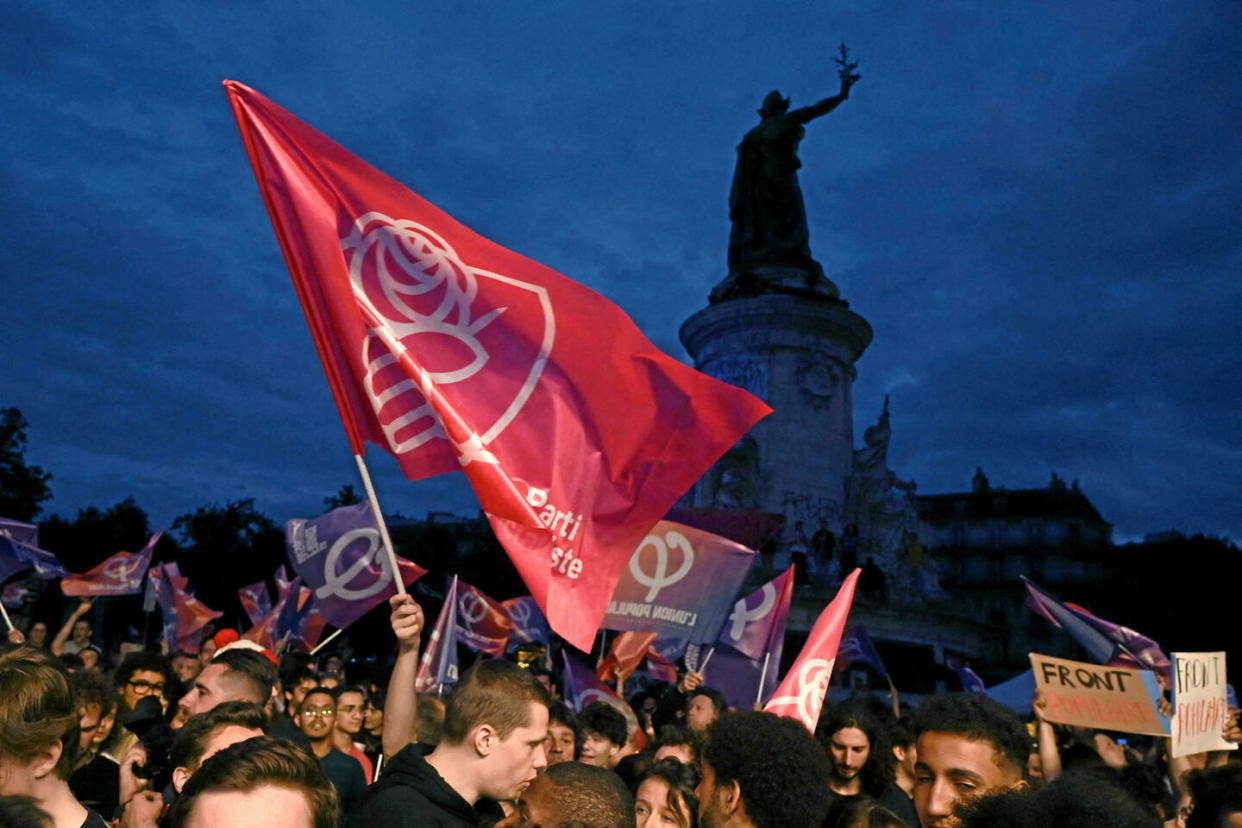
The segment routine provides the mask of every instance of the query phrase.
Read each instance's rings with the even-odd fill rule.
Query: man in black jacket
[[[465,674],[447,700],[442,740],[438,745],[408,744],[387,763],[380,781],[370,788],[352,821],[370,828],[408,828],[437,826],[471,828],[493,825],[504,816],[496,800],[513,800],[526,790],[546,763],[544,743],[547,733],[549,696],[535,676],[504,660],[482,661]]]

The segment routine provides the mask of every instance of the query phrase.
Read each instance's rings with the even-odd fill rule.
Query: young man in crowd
[[[662,728],[654,745],[653,758],[657,761],[667,758],[671,758],[680,762],[698,768],[700,748],[702,741],[702,736],[687,728],[671,725]]]
[[[172,767],[171,783],[172,795],[179,794],[204,762],[216,753],[234,744],[263,735],[269,719],[264,710],[254,703],[234,701],[222,703],[206,713],[191,717],[177,733],[169,755],[169,763]],[[125,805],[119,828],[158,828],[160,818],[165,809],[165,797],[158,792],[145,790],[133,795]]]
[[[299,711],[298,720],[301,731],[309,739],[312,752],[319,760],[327,777],[331,780],[336,789],[344,813],[348,817],[357,805],[367,784],[362,765],[355,759],[342,752],[334,746],[333,737],[338,709],[338,698],[334,688],[316,688],[305,695]]]
[[[917,817],[912,801],[894,782],[894,760],[878,717],[861,703],[848,703],[825,707],[816,734],[825,747],[831,766],[829,788],[834,799],[866,795],[878,801],[904,820],[913,823]]]
[[[142,697],[153,695],[161,700],[162,705],[166,705],[167,690],[175,674],[169,661],[159,654],[147,652],[138,652],[127,655],[113,673],[113,681],[121,695],[122,707],[122,714],[133,710]]]
[[[616,774],[596,767],[570,761],[549,767],[546,773],[540,774],[515,805],[514,812],[497,824],[497,828],[552,828],[563,825],[579,825],[591,828],[633,828],[636,823],[633,797]]]
[[[709,730],[701,764],[702,776],[697,791],[699,803],[699,828],[785,828],[822,825],[830,804],[827,784],[830,769],[823,749],[799,722],[762,712],[738,711],[724,713]]]
[[[685,719],[686,724],[691,730],[701,734],[706,732],[718,717],[728,710],[727,701],[722,692],[700,685],[688,694]]]
[[[577,717],[567,705],[559,701],[554,701],[549,709],[548,739],[545,745],[545,751],[549,767],[565,762],[575,761],[578,757],[582,742],[582,732]]]
[[[376,828],[414,828],[431,825],[474,827],[493,824],[505,816],[496,801],[518,799],[546,765],[544,747],[547,731],[549,697],[545,688],[534,676],[505,660],[483,660],[464,674],[447,699],[442,740],[434,748],[421,744],[408,744],[387,763],[379,781],[369,789],[359,810],[350,816],[356,824]],[[397,692],[413,693],[413,683],[402,689],[395,681],[388,689],[386,720]]]
[[[583,740],[579,761],[606,769],[613,769],[622,758],[627,739],[627,726],[625,717],[610,704],[598,700],[585,707],[579,716],[579,722],[583,731]]]
[[[70,654],[77,654],[92,643],[93,630],[90,622],[83,617],[92,610],[92,601],[84,598],[72,612],[61,629],[51,643],[50,648],[53,655]]]
[[[206,712],[226,701],[248,701],[264,706],[268,703],[277,680],[277,668],[265,655],[253,650],[237,648],[220,650],[217,654],[195,679],[193,686],[180,701],[180,705],[192,716]]]
[[[1025,727],[1016,715],[986,696],[975,692],[930,696],[914,712],[914,726],[917,736],[917,753],[914,802],[922,828],[951,828],[958,824],[953,810],[957,805],[989,793],[1027,788],[1024,773],[1032,743]]]
[[[29,797],[50,816],[53,828],[107,828],[101,815],[81,805],[67,784],[77,751],[80,714],[67,672],[53,657],[32,648],[20,647],[0,653],[0,796],[20,795]]]
[[[282,740],[259,737],[235,744],[217,753],[203,764],[186,785],[172,815],[172,828],[333,828],[337,827],[340,810],[336,795],[317,762],[302,750]]]
[[[80,671],[72,676],[71,680],[79,712],[79,748],[74,770],[69,780],[70,787],[78,801],[100,813],[111,816],[119,801],[119,764],[116,758],[100,752],[115,726],[119,697],[110,679],[95,672]]]
[[[197,656],[181,651],[177,651],[172,655],[170,660],[174,671],[181,682],[188,687],[192,685],[194,679],[204,667]]]
[[[363,770],[366,784],[370,784],[374,778],[374,765],[355,741],[361,734],[366,704],[366,695],[362,688],[355,685],[348,685],[335,689],[336,705],[336,713],[332,736],[333,747],[357,761]]]

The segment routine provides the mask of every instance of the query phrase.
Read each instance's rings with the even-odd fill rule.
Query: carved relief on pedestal
[[[829,409],[841,385],[843,374],[842,368],[839,362],[820,351],[801,354],[796,373],[798,388],[804,398],[816,412]]]

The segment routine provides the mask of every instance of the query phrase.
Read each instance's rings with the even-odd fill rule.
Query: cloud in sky
[[[773,86],[803,105],[834,92],[833,52],[844,39],[862,61],[863,81],[842,109],[807,129],[802,177],[816,255],[877,336],[858,366],[856,427],[872,422],[885,392],[894,395],[893,465],[927,492],[963,490],[977,464],[1009,488],[1043,485],[1052,471],[1077,479],[1124,538],[1173,526],[1242,538],[1235,494],[1242,489],[1242,350],[1234,318],[1242,300],[1237,216],[1242,214],[1239,6],[1203,0],[1185,3],[874,3],[834,9],[811,3],[538,4],[427,8],[380,1],[361,13],[347,4],[165,2],[155,7],[17,2],[0,37],[0,103],[7,115],[0,164],[5,399],[31,420],[31,458],[54,472],[55,512],[133,496],[161,522],[204,503],[251,495],[277,519],[309,514],[355,472],[220,85],[226,76],[248,83],[484,234],[586,283],[624,306],[658,345],[682,357],[675,331],[723,275],[727,196],[736,144]],[[460,479],[405,483],[380,459],[380,489],[390,510],[477,509]]]

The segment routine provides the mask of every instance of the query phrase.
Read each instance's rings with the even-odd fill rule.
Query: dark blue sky
[[[227,76],[251,85],[495,241],[548,264],[619,302],[663,349],[685,358],[675,332],[723,275],[733,151],[766,91],[777,86],[800,106],[836,91],[832,53],[845,40],[862,62],[863,80],[845,106],[810,128],[801,151],[814,254],[877,336],[858,366],[856,424],[860,431],[893,395],[892,466],[928,494],[964,489],[978,464],[997,486],[1043,486],[1053,471],[1079,481],[1123,540],[1170,527],[1242,538],[1242,353],[1237,318],[1242,306],[1242,5],[1214,0],[1095,2],[806,2],[568,3],[85,2],[10,2],[0,34],[0,246],[0,405],[18,405],[31,423],[29,458],[55,474],[48,514],[135,497],[159,524],[203,504],[250,496],[276,520],[309,515],[356,471],[219,82]],[[386,511],[476,510],[461,476],[407,484],[373,451]]]

